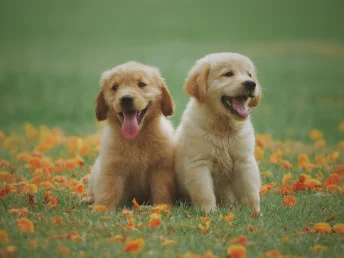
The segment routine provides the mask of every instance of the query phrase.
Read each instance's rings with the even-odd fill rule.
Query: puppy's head
[[[189,73],[184,88],[189,95],[196,98],[199,103],[203,103],[208,105],[218,114],[223,113],[230,117],[240,120],[246,119],[249,115],[252,107],[258,106],[261,96],[261,87],[257,79],[254,65],[250,59],[240,54],[232,53],[218,53],[216,54],[211,54],[197,61]]]
[[[121,124],[123,136],[128,139],[134,138],[138,135],[139,131],[152,117],[160,115],[168,116],[173,114],[174,107],[172,98],[157,68],[134,62],[127,62],[103,73],[101,79],[101,88],[97,98],[95,107],[96,117],[98,121],[105,120],[110,112],[115,117],[115,121]]]

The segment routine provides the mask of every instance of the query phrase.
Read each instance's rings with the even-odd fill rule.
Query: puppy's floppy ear
[[[248,105],[250,108],[258,106],[261,100],[262,96],[262,89],[258,80],[256,76],[254,74],[253,79],[256,83],[258,92],[258,95],[254,98],[251,99]]]
[[[102,121],[106,119],[107,118],[108,108],[108,107],[105,101],[104,94],[103,90],[105,86],[108,81],[110,75],[110,71],[106,71],[102,74],[100,84],[101,82],[101,87],[98,95],[95,102],[95,111],[96,117],[98,121]]]
[[[210,64],[206,62],[197,62],[194,67],[190,71],[185,83],[184,88],[185,91],[191,96],[195,97],[200,103],[204,102],[206,96],[207,86],[207,79],[210,69]]]
[[[161,108],[162,112],[165,117],[172,115],[174,112],[174,106],[173,99],[166,85],[162,79],[162,84],[161,91],[162,89],[161,95],[162,93],[161,104]]]

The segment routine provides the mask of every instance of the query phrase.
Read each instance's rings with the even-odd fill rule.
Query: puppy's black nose
[[[250,90],[251,91],[255,89],[256,88],[256,84],[255,82],[251,80],[246,80],[248,81],[244,81],[244,83],[243,83],[246,89]]]
[[[129,95],[124,95],[126,96],[121,97],[121,105],[124,109],[128,109],[132,108],[133,102],[134,97],[133,99],[133,97]]]

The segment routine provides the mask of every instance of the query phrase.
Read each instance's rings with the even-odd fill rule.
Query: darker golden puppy
[[[105,205],[109,207],[116,207],[120,204],[135,198],[142,202],[165,203],[172,206],[175,198],[175,178],[173,170],[173,126],[165,117],[173,114],[174,107],[172,98],[157,68],[134,62],[128,62],[103,73],[101,80],[101,89],[96,100],[96,116],[99,121],[106,120],[106,122],[101,140],[101,146],[100,153],[92,169],[89,180],[88,201],[93,202],[97,205]]]

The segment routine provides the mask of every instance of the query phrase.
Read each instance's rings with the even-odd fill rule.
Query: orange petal
[[[315,245],[315,246],[310,248],[310,249],[313,253],[317,253],[322,251],[326,251],[328,248],[327,246]]]
[[[151,229],[154,229],[160,226],[161,222],[161,214],[159,213],[152,213],[150,216],[149,224]]]
[[[340,224],[336,224],[332,227],[332,231],[337,232],[341,234],[344,234],[344,224],[342,223]]]
[[[245,246],[247,246],[248,241],[246,237],[244,236],[241,236],[237,237],[229,241],[233,244],[241,244]]]
[[[2,230],[0,230],[0,243],[7,243],[8,241],[8,235],[6,231]]]
[[[120,235],[116,235],[112,237],[107,240],[107,242],[111,243],[112,242],[119,242],[123,240],[123,237]]]
[[[245,247],[241,245],[233,245],[227,248],[227,258],[245,258],[246,256],[246,247]]]
[[[17,225],[18,230],[22,232],[29,233],[34,233],[34,226],[31,220],[30,220],[25,217],[18,219],[17,220],[18,224]]]
[[[132,202],[133,206],[136,211],[139,212],[140,212],[140,206],[137,202],[135,198],[132,200]]]
[[[208,232],[210,227],[210,221],[207,221],[206,220],[205,225],[200,224],[202,223],[198,224],[198,228],[204,233]]]
[[[106,206],[104,205],[97,205],[93,207],[92,210],[92,211],[97,212],[106,212],[108,210]]]
[[[140,252],[144,246],[144,240],[141,238],[134,240],[129,240],[127,241],[124,249],[124,252],[134,253],[135,254]]]
[[[330,233],[331,231],[331,227],[328,223],[320,222],[318,223],[316,223],[313,228],[313,232],[320,233]]]
[[[230,213],[224,217],[224,220],[229,221],[227,222],[232,221],[233,221],[235,217],[236,216],[232,213]]]
[[[69,249],[65,247],[61,246],[58,246],[56,247],[59,252],[65,255],[72,255],[72,251]]]
[[[272,250],[265,252],[263,255],[263,257],[283,257],[283,255],[279,252],[276,250]]]
[[[283,199],[283,206],[295,207],[294,206],[296,202],[296,199],[292,196],[284,196]]]
[[[21,208],[17,209],[11,209],[9,212],[12,214],[14,214],[18,216],[25,215],[29,213],[29,210],[26,208]]]

